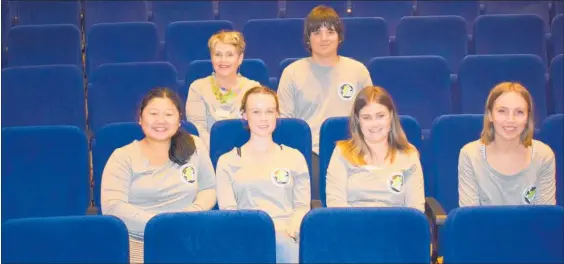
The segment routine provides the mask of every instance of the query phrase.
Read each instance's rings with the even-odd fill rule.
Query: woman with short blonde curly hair
[[[197,128],[200,136],[209,148],[209,134],[212,126],[216,121],[241,117],[239,112],[240,104],[243,94],[250,88],[261,85],[257,82],[249,79],[239,74],[239,68],[243,62],[246,45],[244,37],[240,32],[234,31],[220,31],[210,37],[208,44],[213,70],[210,76],[196,80],[190,85],[186,105],[186,114],[187,120],[193,123]]]

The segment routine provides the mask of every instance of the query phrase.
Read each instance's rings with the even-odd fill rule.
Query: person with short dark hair
[[[294,62],[284,69],[279,82],[278,93],[282,117],[300,118],[306,121],[310,127],[312,132],[313,168],[312,179],[314,199],[319,200],[319,171],[318,167],[319,137],[321,124],[329,117],[346,116],[351,108],[354,97],[361,89],[372,84],[369,72],[362,63],[351,58],[338,55],[338,48],[345,39],[343,23],[333,8],[321,5],[314,8],[306,18],[304,26],[304,38],[306,46],[311,56]]]

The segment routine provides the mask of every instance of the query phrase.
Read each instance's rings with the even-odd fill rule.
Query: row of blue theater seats
[[[311,210],[304,218],[301,226],[299,263],[432,263],[429,253],[430,236],[428,219],[420,212],[410,208],[325,208]],[[442,233],[445,263],[562,263],[564,259],[562,252],[564,245],[564,209],[560,206],[502,206],[498,207],[469,207],[453,210],[448,216]],[[266,213],[258,211],[207,211],[209,212],[162,214],[155,216],[146,224],[144,242],[144,263],[276,263],[275,235],[273,222]],[[69,216],[10,220],[2,226],[2,263],[129,263],[128,233],[125,224],[118,218],[111,216]]]
[[[73,24],[81,28],[81,18],[84,18],[84,28],[87,32],[92,26],[98,23],[133,22],[152,21],[158,26],[160,39],[164,39],[167,25],[173,22],[183,21],[211,20],[216,19],[232,21],[237,29],[242,29],[244,24],[250,19],[275,18],[303,18],[316,6],[322,4],[332,7],[341,17],[383,17],[390,22],[390,32],[394,37],[396,25],[402,17],[417,15],[425,16],[432,15],[456,15],[461,16],[468,21],[472,21],[482,14],[535,14],[542,18],[546,27],[550,27],[550,21],[554,15],[563,12],[561,1],[447,1],[349,1],[345,0],[319,1],[214,1],[206,1],[49,1],[2,1],[4,24],[3,29],[16,25],[57,24]],[[470,33],[472,29],[469,24],[467,28]]]
[[[86,95],[81,71],[76,66],[66,65],[19,67],[7,68],[2,71],[2,126],[55,125],[74,125],[86,130],[86,125],[94,133],[106,123],[136,121],[136,110],[141,99],[150,89],[160,86],[170,87],[179,92],[184,102],[189,91],[186,85],[178,85],[176,70],[169,62],[147,62],[145,63],[126,63],[106,64],[99,67],[90,78]],[[374,58],[368,62],[368,67],[373,83],[383,87],[391,93],[401,114],[414,116],[424,130],[428,130],[437,116],[448,114],[482,114],[487,96],[491,88],[501,81],[520,81],[531,93],[534,99],[537,120],[541,120],[554,113],[564,113],[564,90],[563,75],[564,55],[560,54],[552,61],[550,72],[550,77],[547,83],[544,66],[539,58],[533,55],[470,55],[465,58],[457,75],[452,78],[445,60],[435,56],[403,56]],[[245,60],[241,68],[242,74],[270,87],[266,71],[266,66],[259,60]],[[190,64],[186,79],[187,83],[208,75],[213,71],[210,61],[197,61]],[[86,113],[86,102],[88,106],[88,117]]]
[[[57,216],[64,215],[84,215],[90,204],[89,150],[87,137],[80,129],[70,126],[42,126],[38,127],[15,127],[2,129],[3,139],[2,154],[3,158],[2,175],[2,200],[11,202],[2,204],[2,222],[16,218]],[[448,212],[458,207],[458,155],[461,148],[467,143],[479,138],[482,125],[482,115],[450,115],[439,117],[434,123],[428,140],[422,140],[421,128],[414,118],[401,115],[400,120],[408,138],[420,151],[424,173],[427,201],[436,200]],[[92,141],[93,193],[94,205],[99,208],[100,204],[100,187],[103,170],[109,157],[114,150],[127,144],[134,140],[143,138],[143,134],[138,124],[132,122],[109,124],[102,128]],[[210,155],[214,168],[221,155],[244,144],[250,136],[244,121],[233,119],[216,122],[212,128],[211,135]],[[557,203],[564,206],[564,137],[564,113],[548,117],[543,123],[537,138],[549,145],[556,154],[556,162]],[[336,141],[349,138],[346,124],[349,120],[345,117],[328,118],[322,126],[320,142],[320,176],[319,183],[312,183],[312,187],[319,184],[321,202],[325,205],[325,174]],[[311,171],[312,167],[311,154],[311,137],[294,135],[311,135],[310,128],[302,119],[281,119],[273,135],[275,142],[298,149],[305,157]],[[191,123],[184,122],[184,128],[191,133],[197,135],[197,131]]]
[[[344,18],[345,39],[340,48],[340,54],[367,63],[371,58],[394,55],[402,56],[435,55],[444,57],[447,61],[449,70],[454,74],[458,71],[462,60],[466,55],[479,54],[533,54],[539,56],[546,65],[555,56],[563,52],[564,13],[554,18],[552,25],[552,32],[545,35],[542,20],[537,15],[484,15],[476,19],[474,34],[471,38],[465,28],[464,19],[458,16],[406,17],[400,19],[397,29],[397,36],[390,41],[387,23],[383,18]],[[190,61],[210,59],[210,54],[207,44],[209,37],[221,29],[234,29],[231,21],[204,21],[176,22],[169,25],[166,36],[166,41],[162,46],[158,40],[157,27],[154,23],[148,22],[99,24],[92,27],[86,37],[85,64],[88,77],[100,65],[107,63],[153,61],[169,61],[175,66],[181,77],[185,74]],[[7,67],[58,64],[71,64],[83,67],[81,36],[79,29],[71,25],[40,25],[38,26],[18,26],[10,29],[7,38],[7,63]],[[303,40],[303,30],[304,18],[276,19],[252,20],[246,23],[242,31],[247,43],[245,57],[262,59],[268,67],[270,77],[277,77],[280,71],[279,64],[284,58],[298,58],[308,56]]]

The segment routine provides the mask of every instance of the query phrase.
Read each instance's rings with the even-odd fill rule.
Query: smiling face
[[[492,108],[488,115],[489,121],[492,122],[496,139],[502,139],[506,141],[512,141],[519,140],[527,125],[528,124],[529,114],[528,104],[521,94],[514,92],[507,92],[502,94],[495,100]]]
[[[375,102],[371,102],[366,105],[360,110],[358,115],[360,130],[366,142],[374,144],[375,143],[385,142],[388,141],[388,138],[391,127],[392,121],[392,115],[389,109],[385,106],[381,104]]]
[[[271,136],[275,129],[278,116],[277,103],[275,96],[271,94],[263,93],[251,93],[246,97],[245,108],[243,115],[243,118],[248,121],[248,124],[251,134],[261,137],[267,137]]]
[[[168,98],[162,98],[156,97],[151,99],[148,102],[142,110],[139,122],[146,137],[151,140],[158,141],[170,141],[171,139],[176,133],[180,125],[180,114],[174,103]]]
[[[218,75],[227,77],[236,75],[239,67],[243,60],[243,54],[240,54],[237,49],[234,45],[228,44],[221,42],[217,42],[213,48],[211,52],[211,59],[214,71]]]
[[[310,42],[311,52],[312,50],[312,56],[317,57],[328,57],[337,56],[337,52],[339,44],[339,35],[334,28],[329,28],[325,26],[321,26],[319,29],[311,33],[309,38]]]

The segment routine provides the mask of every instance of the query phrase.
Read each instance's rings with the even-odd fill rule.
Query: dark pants
[[[312,163],[311,182],[310,180],[312,194],[311,192],[312,206],[313,208],[320,207],[321,207],[320,194],[320,182],[319,177],[320,179],[319,172],[319,156],[315,153],[312,152]]]

